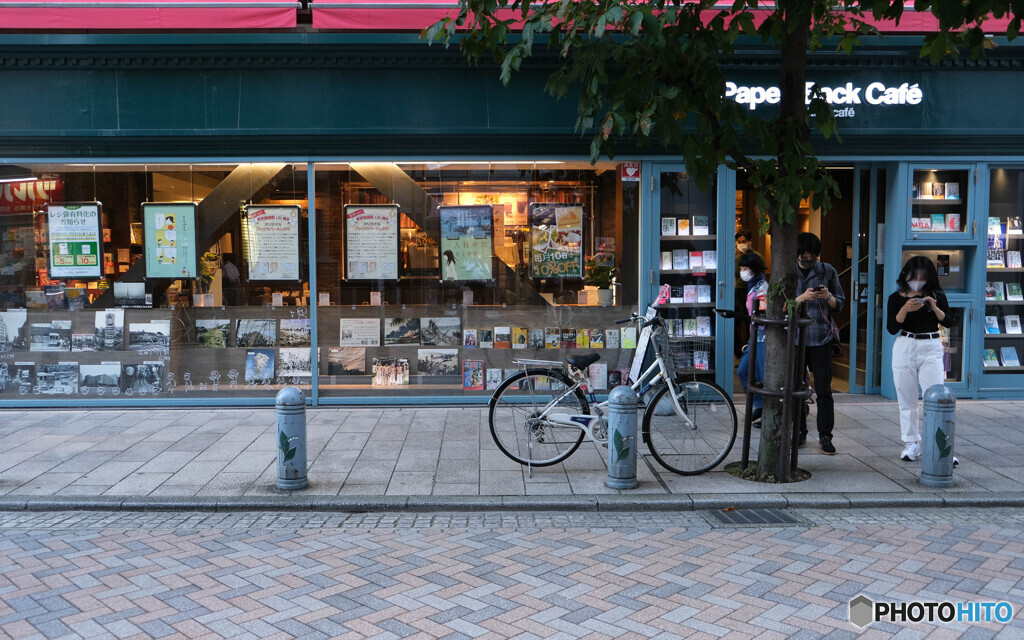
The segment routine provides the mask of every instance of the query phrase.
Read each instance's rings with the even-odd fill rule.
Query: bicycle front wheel
[[[556,424],[547,418],[551,414],[589,415],[589,405],[584,395],[578,388],[568,392],[574,385],[563,372],[555,370],[530,370],[515,374],[502,382],[491,398],[489,416],[491,434],[499,449],[511,459],[521,464],[537,467],[554,465],[568,458],[582,443],[585,433],[579,427]]]
[[[666,469],[681,475],[696,475],[711,470],[725,459],[734,444],[737,431],[737,420],[734,405],[724,391],[715,384],[692,381],[674,384],[680,405],[686,417],[676,414],[668,396],[669,386],[664,386],[656,393],[647,407],[643,420],[642,435],[655,459]]]

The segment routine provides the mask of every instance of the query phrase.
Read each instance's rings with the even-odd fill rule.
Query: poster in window
[[[530,207],[531,247],[531,278],[582,278],[582,239],[583,207],[579,205],[570,205],[551,203],[533,203]]]
[[[250,205],[246,207],[247,253],[250,280],[298,280],[300,276],[299,267],[299,240],[300,206],[274,206]]]
[[[345,205],[345,257],[346,263],[345,276],[347,280],[398,280],[399,210],[398,205]]]
[[[148,278],[194,278],[197,274],[196,240],[195,235],[197,206],[193,203],[143,203],[142,210],[146,274]]]
[[[494,207],[490,205],[475,205],[473,206],[439,206],[441,230],[442,280],[449,281],[492,280],[493,228]]]
[[[59,205],[47,205],[48,230],[50,247],[50,266],[49,277],[54,279],[67,278],[102,278],[101,249],[101,205],[97,202],[91,203],[70,203]]]

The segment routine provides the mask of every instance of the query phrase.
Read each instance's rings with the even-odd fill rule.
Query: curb
[[[863,508],[1024,507],[1024,496],[1016,492],[880,493],[820,493],[790,494],[770,493],[740,496],[705,494],[646,495],[500,496],[350,496],[282,495],[223,497],[29,497],[7,496],[0,498],[0,511],[132,511],[229,512],[252,511],[369,513],[374,512],[480,512],[559,511],[582,512],[651,512],[732,509],[858,509]]]

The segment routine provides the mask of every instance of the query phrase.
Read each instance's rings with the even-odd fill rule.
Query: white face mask
[[[920,291],[925,285],[927,283],[924,281],[916,280],[914,281],[908,281],[908,285],[910,289],[916,292]]]
[[[741,269],[739,274],[742,281],[749,282],[753,277],[751,270]]]
[[[750,243],[736,243],[736,249],[742,253],[746,253],[752,248]]]

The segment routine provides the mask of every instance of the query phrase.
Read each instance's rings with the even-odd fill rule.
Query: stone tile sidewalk
[[[616,491],[605,487],[605,450],[587,441],[565,464],[529,471],[504,457],[491,440],[485,407],[434,408],[318,408],[307,411],[309,489],[288,493],[276,489],[276,429],[274,409],[222,409],[0,410],[0,508],[56,508],[63,504],[107,508],[281,508],[290,506],[344,509],[389,508],[490,508],[675,509],[730,504],[738,506],[828,506],[980,504],[1024,505],[1020,470],[1024,464],[1024,401],[958,401],[955,451],[962,464],[955,471],[956,487],[936,490],[918,483],[919,464],[901,462],[897,404],[877,397],[848,396],[836,403],[836,456],[825,456],[810,444],[801,450],[800,466],[813,474],[809,481],[785,485],[765,485],[739,480],[718,469],[697,477],[681,477],[665,471],[641,448],[637,490]],[[739,460],[739,440],[729,458]]]

